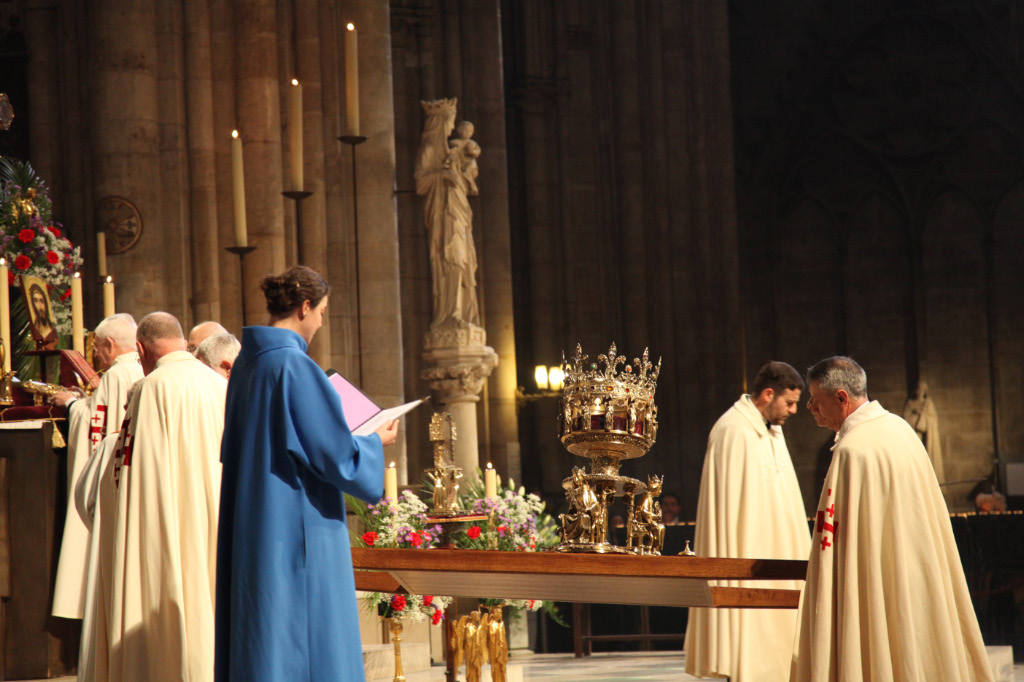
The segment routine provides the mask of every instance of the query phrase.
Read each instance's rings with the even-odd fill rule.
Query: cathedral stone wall
[[[985,8],[961,3],[872,3],[838,6],[743,2],[730,3],[740,244],[748,364],[773,356],[802,368],[825,356],[842,353],[854,356],[868,371],[870,395],[898,414],[918,379],[926,379],[939,416],[947,482],[945,493],[952,508],[964,508],[972,480],[990,474],[996,461],[1024,461],[1020,378],[1024,372],[1020,347],[1024,228],[1024,108],[1021,96],[1024,72],[1019,46],[1023,26],[1012,2],[985,3]],[[813,508],[828,460],[831,438],[803,409],[786,427],[808,509]]]

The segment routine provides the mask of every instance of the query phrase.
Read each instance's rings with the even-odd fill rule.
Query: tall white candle
[[[97,234],[97,259],[98,273],[101,278],[108,276],[107,265],[106,240],[106,235],[105,231],[99,231]]]
[[[0,258],[0,339],[2,339],[4,355],[3,366],[4,373],[11,371],[11,359],[10,354],[12,346],[10,336],[10,304],[9,297],[8,268],[5,259]]]
[[[485,497],[491,499],[497,499],[497,489],[496,472],[493,468],[491,463],[488,463],[487,468],[485,471]]]
[[[85,354],[84,331],[82,290],[80,273],[75,272],[71,280],[72,331],[72,348],[81,354]]]
[[[358,54],[358,36],[354,24],[348,23],[344,39],[345,59],[346,107],[346,134],[350,136],[360,136],[359,99]]]
[[[398,496],[397,487],[397,470],[394,462],[391,462],[389,466],[385,469],[384,484],[384,496],[389,499],[389,506],[392,508],[397,508],[397,500]]]
[[[103,284],[103,301],[104,319],[116,313],[115,304],[115,295],[114,284],[111,276],[107,276],[106,280]]]
[[[234,130],[232,134],[232,172],[234,219],[235,246],[247,247],[247,231],[245,207],[244,177],[242,143],[238,131]]]
[[[302,86],[297,79],[292,79],[289,98],[289,113],[290,151],[292,190],[302,191],[304,187],[303,152]]]

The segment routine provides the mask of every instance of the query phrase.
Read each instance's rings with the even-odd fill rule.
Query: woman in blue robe
[[[243,329],[242,349],[234,365],[228,387],[221,457],[223,466],[217,554],[215,681],[220,682],[308,682],[363,681],[364,674],[344,492],[371,502],[383,496],[384,446],[395,442],[397,421],[368,436],[353,436],[345,422],[339,396],[306,351],[325,314],[329,288],[319,273],[299,265],[278,276],[266,276],[261,283],[271,320],[269,326],[253,326]]]

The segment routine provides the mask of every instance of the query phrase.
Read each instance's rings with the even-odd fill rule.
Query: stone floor
[[[684,682],[701,679],[685,674],[684,654],[675,652],[653,652],[644,654],[630,653],[598,653],[583,659],[577,659],[571,654],[546,654],[510,660],[510,665],[523,665],[523,680],[529,682]],[[1024,682],[1024,664],[1016,664],[1014,682]],[[424,679],[443,679],[443,673],[440,668],[435,668]],[[56,680],[35,682],[75,682],[75,677],[63,677]]]

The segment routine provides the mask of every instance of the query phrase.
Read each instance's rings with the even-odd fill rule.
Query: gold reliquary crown
[[[657,408],[653,400],[661,365],[661,358],[655,366],[649,361],[649,351],[645,349],[642,356],[628,363],[626,356],[619,355],[613,342],[607,354],[598,355],[595,362],[590,362],[578,344],[574,358],[562,362],[563,380],[562,413],[559,418],[560,438],[570,451],[576,452],[582,443],[592,443],[599,434],[604,434],[603,441],[614,441],[623,458],[640,457],[655,441],[657,429]]]

